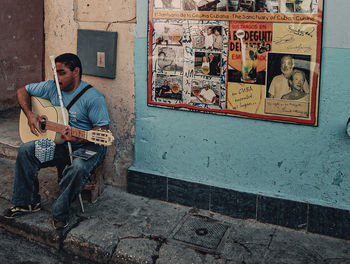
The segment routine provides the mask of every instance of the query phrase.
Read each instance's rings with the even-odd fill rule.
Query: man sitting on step
[[[89,179],[90,172],[103,161],[106,153],[106,147],[72,136],[72,129],[88,130],[107,129],[110,121],[104,95],[89,85],[89,87],[69,109],[69,126],[65,126],[61,136],[66,142],[56,145],[53,160],[41,162],[35,154],[35,140],[22,144],[19,150],[16,161],[12,197],[11,202],[14,206],[5,210],[4,217],[11,218],[27,213],[36,212],[41,209],[39,190],[38,171],[42,168],[56,166],[62,177],[59,184],[60,194],[52,207],[53,225],[55,229],[62,229],[68,226],[70,204],[83,190]],[[42,82],[29,84],[17,90],[17,95],[19,104],[28,120],[31,133],[38,135],[42,133],[39,122],[44,122],[43,118],[36,113],[32,112],[31,105],[31,96],[40,97],[49,100],[53,106],[61,106],[55,81],[50,80]],[[80,60],[76,55],[68,53],[58,56],[55,60],[58,81],[61,92],[63,104],[66,107],[76,95],[80,93],[88,84],[81,80],[82,68]],[[67,141],[71,143],[73,151],[82,148],[97,153],[88,159],[75,158],[71,164]]]

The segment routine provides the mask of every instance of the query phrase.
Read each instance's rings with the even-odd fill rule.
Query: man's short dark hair
[[[78,56],[74,54],[70,53],[65,53],[60,55],[55,58],[55,63],[59,62],[64,64],[66,66],[72,71],[77,67],[80,69],[80,80],[82,76],[82,67],[81,62]]]

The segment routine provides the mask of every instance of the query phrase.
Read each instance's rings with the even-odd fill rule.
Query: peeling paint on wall
[[[338,171],[336,175],[333,179],[333,180],[332,184],[340,187],[342,182],[343,182],[343,178],[344,176],[342,172],[340,171]]]

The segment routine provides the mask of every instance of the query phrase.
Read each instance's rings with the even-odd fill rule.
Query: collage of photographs
[[[317,115],[318,81],[319,75],[321,23],[300,23],[291,15],[291,21],[283,22],[250,20],[234,21],[194,19],[171,19],[171,13],[186,10],[204,11],[255,12],[286,12],[300,12],[302,16],[321,10],[320,0],[242,0],[238,1],[222,0],[211,1],[207,0],[155,0],[150,7],[154,10],[161,9],[169,10],[169,18],[161,19],[150,19],[149,58],[149,105],[174,107],[234,115],[244,115],[255,118],[288,121],[297,123],[316,124]]]
[[[221,82],[223,71],[223,50],[227,48],[227,22],[225,28],[222,24],[206,22],[204,25],[201,21],[196,21],[190,24],[184,25],[184,21],[167,21],[158,20],[153,24],[154,30],[154,35],[155,51],[153,55],[153,60],[155,72],[155,83],[154,96],[157,100],[174,101],[184,103],[212,105],[219,109],[219,99],[221,96]],[[216,94],[209,101],[205,94],[211,93]],[[186,79],[187,81],[186,90],[183,84]],[[163,87],[165,84],[168,88]]]
[[[154,95],[155,99],[175,102],[184,102],[194,104],[199,104],[214,105],[218,108],[221,95],[222,56],[222,50],[227,48],[227,36],[222,25],[215,23],[208,23],[204,24],[195,22],[191,26],[182,24],[185,21],[156,21],[154,24],[154,34],[155,52],[153,56],[156,72]],[[190,89],[184,90],[184,79],[188,79],[192,76],[190,83]],[[185,31],[189,31],[188,40],[185,37]],[[209,101],[208,97],[211,92],[213,94]],[[192,65],[189,71],[189,64]],[[185,91],[188,91],[187,97]]]

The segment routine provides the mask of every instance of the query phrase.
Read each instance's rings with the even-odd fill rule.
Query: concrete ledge
[[[260,195],[245,193],[232,190],[207,185],[172,179],[164,176],[146,173],[131,169],[129,169],[128,176],[128,192],[146,197],[207,210],[236,218],[245,219],[250,219],[265,223],[291,228],[296,230],[303,231],[350,240],[350,211],[282,199],[267,197]]]
[[[68,235],[64,242],[64,244],[63,249],[71,254],[83,257],[94,261],[98,263],[108,263],[111,257],[111,252],[106,251],[106,250],[99,245],[94,244],[88,241],[82,240],[79,238],[75,237],[71,235]]]
[[[156,259],[159,257],[157,247],[158,249],[158,242],[155,240],[151,240],[147,238],[127,238],[123,239],[119,242],[114,254],[113,255],[110,263],[154,263],[152,259]]]
[[[0,142],[0,157],[2,157],[14,160],[16,158],[18,151],[18,147],[14,146],[9,146],[11,145],[5,144]]]
[[[63,243],[63,249],[71,254],[82,255],[99,263],[124,263],[142,263],[149,260],[151,255],[147,254],[157,255],[156,251],[159,241],[166,239],[184,216],[188,212],[189,208],[181,207],[165,203],[161,203],[126,193],[112,187],[106,187],[102,195],[95,204],[86,204],[84,214],[80,214],[80,223],[71,229]],[[136,244],[141,247],[135,247]]]
[[[11,159],[15,159],[17,155],[18,149],[21,144],[21,141],[19,135],[19,122],[20,108],[14,108],[6,111],[0,111],[0,125],[0,157],[5,157]]]
[[[0,226],[9,231],[60,250],[65,253],[89,260],[87,263],[110,263],[143,264],[147,263],[168,264],[188,263],[205,264],[246,263],[268,263],[272,264],[283,263],[332,263],[342,259],[344,263],[349,263],[350,241],[336,239],[264,224],[257,221],[235,219],[226,215],[147,198],[127,193],[115,187],[107,186],[95,204],[85,204],[85,213],[81,213],[78,201],[73,202],[70,214],[71,218],[68,228],[62,232],[56,232],[51,225],[51,211],[52,203],[58,195],[57,188],[56,173],[45,170],[41,170],[39,175],[40,191],[44,205],[42,211],[26,215],[10,220],[0,217]],[[0,182],[3,186],[3,190],[0,194],[0,212],[10,206],[9,200],[12,182],[14,161],[0,159]],[[216,222],[228,227],[220,237],[219,246],[209,252],[202,242],[208,241],[208,245],[212,245],[212,238],[217,226]],[[176,183],[180,194],[184,193],[182,189],[183,183]],[[189,238],[184,239],[176,235],[181,230],[180,234],[188,234]],[[207,233],[196,233],[204,228],[208,230],[208,236],[202,237]],[[222,203],[227,203],[231,196],[223,196]],[[189,224],[188,218],[196,218],[195,225]],[[313,209],[313,214],[317,215],[318,211]]]
[[[51,218],[49,213],[44,211],[40,211],[35,213],[26,215],[13,219],[6,219],[1,214],[0,219],[0,226],[8,231],[28,238],[37,241],[55,248],[59,250],[60,244],[60,238],[59,234],[55,232],[51,225]],[[2,212],[7,208],[11,206],[6,200],[0,199],[0,208]]]

